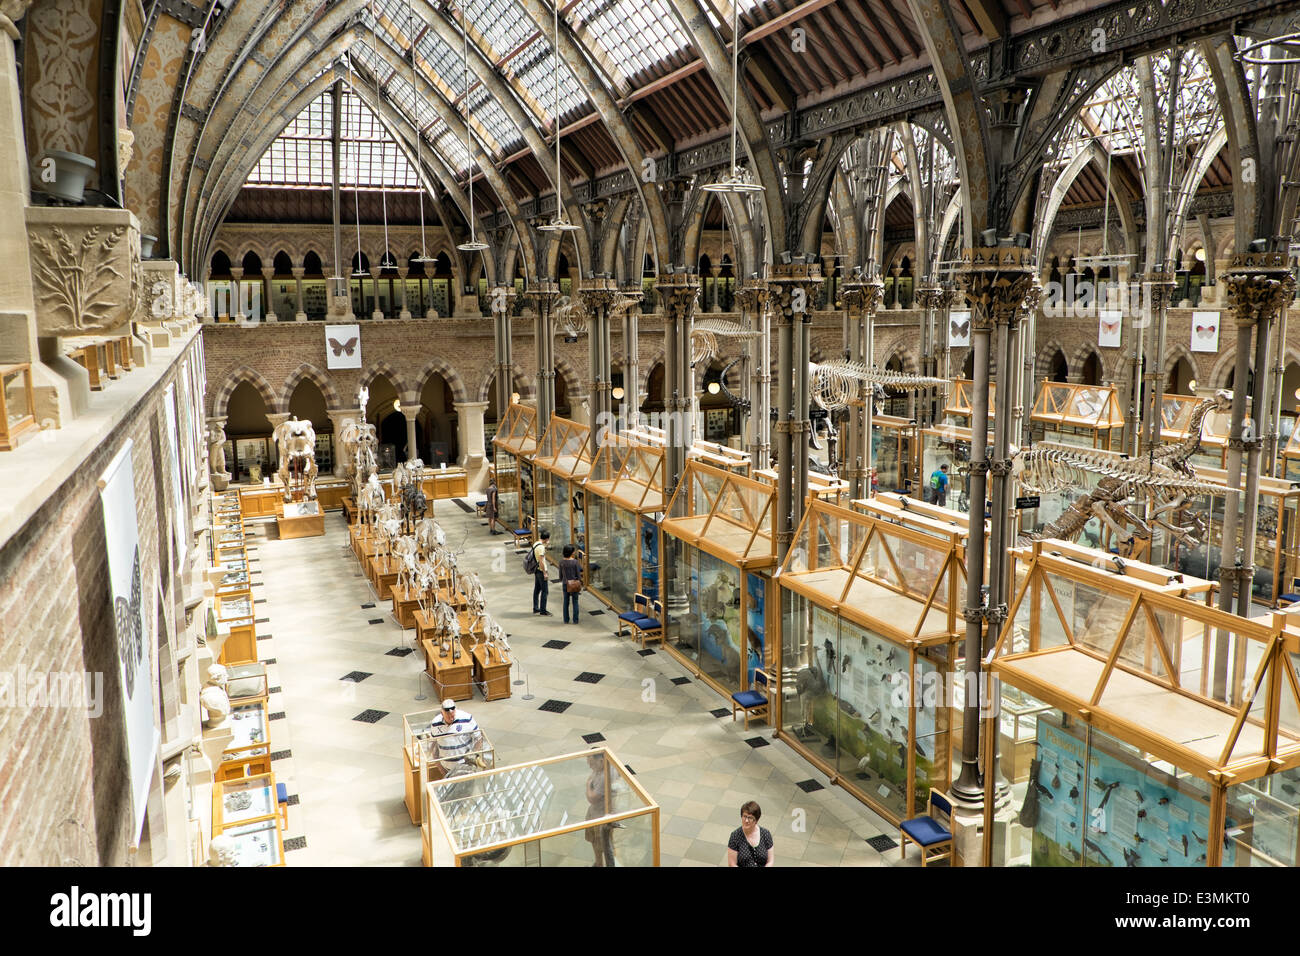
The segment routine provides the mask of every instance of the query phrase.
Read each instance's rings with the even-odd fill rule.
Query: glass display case
[[[630,609],[636,592],[658,598],[659,544],[658,517],[664,508],[663,482],[664,460],[662,442],[652,435],[625,432],[606,437],[591,463],[581,498],[588,586],[592,594],[618,612]]]
[[[232,865],[241,867],[284,866],[283,835],[277,817],[250,823],[229,827],[220,834],[235,841],[235,861]]]
[[[849,484],[846,480],[810,471],[807,477],[809,494],[836,504],[847,504],[850,488]],[[752,477],[774,488],[777,486],[777,471],[773,468],[752,471]]]
[[[1192,467],[1207,466],[1217,468],[1226,468],[1231,417],[1230,411],[1205,406],[1208,400],[1195,396],[1164,394],[1162,398],[1161,439],[1165,442],[1184,442],[1191,436],[1199,421],[1200,448],[1187,460]]]
[[[969,477],[972,434],[968,428],[952,425],[923,429],[921,433],[922,451],[918,498],[964,515],[970,512],[969,490],[970,486]],[[944,465],[948,466],[949,482],[939,501],[935,502],[929,484],[930,475]],[[993,446],[993,436],[991,432],[987,435],[988,446]],[[986,499],[985,512],[987,516],[988,503]]]
[[[413,824],[419,825],[421,821],[420,799],[425,792],[425,786],[433,781],[478,770],[493,768],[496,764],[494,747],[485,733],[480,732],[463,759],[453,763],[440,760],[436,742],[429,729],[434,719],[441,715],[439,708],[403,715],[403,749],[405,788],[405,802]]]
[[[269,720],[266,699],[261,699],[242,704],[232,704],[229,722],[233,735],[222,755],[222,762],[216,777],[222,780],[241,777],[251,774],[270,773]]]
[[[766,641],[771,573],[776,563],[771,524],[776,492],[773,486],[692,460],[688,464],[661,524],[665,580],[674,584],[665,588],[665,648],[723,696],[749,688],[754,668],[771,668],[773,652]]]
[[[602,748],[450,778],[428,784],[423,809],[426,865],[441,866],[576,867],[603,866],[659,866],[659,807],[610,750]]]
[[[948,391],[947,400],[943,412],[949,423],[971,428],[973,409],[972,405],[974,382],[970,380],[954,379]],[[994,412],[997,383],[991,379],[988,386],[988,417],[991,428]]]
[[[553,415],[533,460],[536,501],[537,531],[549,530],[551,547],[558,552],[567,544],[582,545],[585,540],[585,503],[579,495],[581,482],[585,480],[591,468],[590,431],[586,426]]]
[[[531,458],[537,447],[535,422],[537,413],[534,407],[512,404],[507,410],[493,438],[494,466],[498,489],[498,512],[496,522],[507,532],[520,528],[524,517],[533,518],[531,498],[531,473],[529,479],[527,510],[521,509],[521,459]]]
[[[965,588],[955,533],[938,530],[928,533],[814,500],[805,514],[777,580],[781,589],[779,680],[780,690],[779,726],[782,738],[858,798],[895,823],[923,811],[931,788],[945,790],[949,784],[953,718],[952,679],[965,624],[958,611]]]
[[[876,485],[880,490],[910,493],[918,480],[920,446],[918,425],[915,420],[887,415],[873,415],[871,420],[872,464],[876,472]]]
[[[1062,553],[1058,542],[1038,542],[1016,561],[1023,569],[1008,619],[990,655],[992,673],[1000,680],[999,706],[986,715],[984,766],[993,764],[992,741],[1004,739],[1008,709],[1026,734],[1032,711],[1034,745],[1027,772],[1010,774],[1013,814],[994,828],[991,807],[986,809],[984,863],[992,865],[1073,866],[1218,866],[1275,865],[1294,856],[1295,798],[1280,785],[1300,767],[1300,689],[1296,677],[1300,636],[1280,613],[1245,620],[1204,604],[1203,582],[1189,583],[1160,569],[1127,567],[1122,576],[1086,562],[1087,554]],[[1102,566],[1108,556],[1091,552]]]
[[[227,828],[259,820],[276,817],[279,811],[274,776],[270,772],[250,776],[218,781],[213,784],[213,801],[212,832],[216,834]]]
[[[258,701],[265,701],[269,698],[266,664],[255,661],[247,663],[234,665],[227,668],[227,693],[233,706]]]
[[[1043,381],[1031,413],[1032,431],[1035,441],[1050,440],[1108,450],[1121,444],[1124,424],[1124,417],[1113,387]]]
[[[0,365],[0,452],[15,449],[22,434],[36,428],[34,394],[30,362],[11,365]]]

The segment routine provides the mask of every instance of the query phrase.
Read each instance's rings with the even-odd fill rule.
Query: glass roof
[[[624,84],[629,84],[632,78],[651,70],[657,63],[690,47],[690,41],[679,27],[665,0],[580,0],[563,15],[592,48],[608,55],[618,74],[615,79]]]
[[[246,186],[318,188],[331,186],[333,174],[331,143],[332,135],[332,92],[326,92],[308,105],[271,144],[249,176]],[[340,185],[368,188],[419,188],[418,177],[399,146],[363,101],[350,91],[344,90],[342,106]]]

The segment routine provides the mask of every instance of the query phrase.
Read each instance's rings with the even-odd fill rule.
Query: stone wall
[[[103,715],[93,718],[85,707],[21,706],[10,697],[0,707],[0,865],[114,865],[161,862],[167,842],[160,754],[155,754],[155,773],[140,851],[130,850],[134,835],[115,630],[98,478],[127,440],[131,441],[147,633],[161,636],[153,656],[160,712],[155,716],[163,741],[182,735],[176,656],[185,639],[185,582],[198,550],[190,545],[185,567],[178,567],[171,532],[174,508],[189,509],[189,501],[173,502],[164,408],[164,387],[178,381],[182,357],[197,364],[197,336],[191,333],[178,345],[154,349],[154,364],[131,371],[96,396],[86,416],[0,457],[0,474],[8,484],[19,471],[36,479],[38,455],[47,466],[56,458],[74,456],[65,479],[52,479],[40,490],[45,501],[0,542],[0,680],[10,680],[10,694],[53,675],[102,674]],[[194,455],[201,471],[206,470],[206,456],[200,447]],[[195,501],[196,487],[181,495]],[[151,591],[158,580],[162,598]],[[108,423],[100,432],[93,422]]]

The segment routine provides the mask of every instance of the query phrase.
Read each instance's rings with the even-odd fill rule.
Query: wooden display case
[[[281,539],[290,539],[306,537],[321,536],[325,534],[323,513],[317,501],[286,503],[282,505],[283,513],[276,520],[278,534]]]
[[[32,375],[30,362],[10,365],[0,365],[0,451],[7,451],[16,448],[21,435],[35,431],[37,426]]]
[[[422,804],[423,858],[427,866],[591,866],[594,852],[609,855],[599,865],[659,866],[659,806],[609,749],[599,749],[457,776],[427,784]],[[592,775],[598,775],[599,803],[588,800]]]
[[[920,454],[919,426],[915,420],[896,416],[873,414],[871,418],[872,465],[876,473],[876,485],[880,491],[892,491],[910,494],[919,482]]]
[[[228,667],[227,693],[233,706],[261,701],[266,702],[269,696],[266,665],[258,661],[234,665]]]
[[[590,431],[587,426],[553,415],[534,457],[536,531],[550,531],[550,547],[557,551],[570,543],[582,548],[585,542],[585,504],[580,486],[591,470]]]
[[[418,588],[408,588],[394,585],[390,590],[393,607],[393,614],[403,629],[415,628],[415,613],[419,610],[420,592]]]
[[[450,653],[443,654],[438,640],[434,638],[418,639],[426,660],[425,671],[433,682],[436,696],[439,700],[451,699],[459,701],[472,699],[474,684],[474,660],[469,651],[463,649],[459,658]]]
[[[975,384],[972,380],[954,379],[948,393],[947,401],[943,410],[944,414],[952,423],[971,428],[973,413],[973,392]],[[988,387],[988,411],[989,427],[991,427],[995,412],[995,402],[997,385],[996,381],[990,381]]]
[[[498,486],[498,511],[496,522],[507,533],[523,526],[524,517],[534,521],[532,492],[531,459],[537,448],[536,408],[512,403],[507,410],[492,440],[495,472]],[[528,483],[526,489],[520,485],[525,476]],[[527,472],[522,467],[523,463],[528,465]]]
[[[599,447],[581,492],[584,509],[582,542],[587,586],[591,594],[619,613],[631,609],[634,593],[643,593],[653,599],[659,597],[660,536],[659,517],[665,507],[664,484],[664,452],[662,436],[650,432],[626,430],[610,437]]]
[[[1079,559],[1077,546],[1049,539],[1017,552],[1018,582],[1007,620],[988,656],[991,672],[1023,699],[1035,701],[1040,777],[1013,790],[1012,805],[1024,800],[1029,785],[1047,787],[1059,775],[1064,783],[1035,815],[1021,815],[994,834],[991,806],[985,812],[984,863],[1004,858],[1006,847],[1030,847],[1029,865],[1228,866],[1295,864],[1296,844],[1278,846],[1259,826],[1263,809],[1241,788],[1268,789],[1272,780],[1287,780],[1286,816],[1293,819],[1298,811],[1294,780],[1300,778],[1300,689],[1293,662],[1300,649],[1300,631],[1293,630],[1286,614],[1271,613],[1250,620],[1207,606],[1197,589],[1209,582],[1187,581],[1166,572],[1116,574],[1107,569],[1109,554],[1091,551],[1095,563]],[[985,718],[985,766],[991,758],[999,716],[993,707]],[[1076,781],[1078,798],[1065,799],[1065,781]]]
[[[105,384],[101,374],[101,366],[98,349],[91,343],[79,342],[68,350],[66,354],[87,370],[89,386],[92,390],[102,390]]]
[[[481,645],[473,649],[473,677],[485,699],[489,701],[511,697],[510,673],[513,662],[509,656],[494,652],[485,645]]]
[[[1198,431],[1200,442],[1199,449],[1187,460],[1193,467],[1206,466],[1216,468],[1226,468],[1231,420],[1230,411],[1211,408],[1200,413],[1201,420]],[[1198,415],[1198,408],[1207,400],[1196,396],[1165,394],[1162,398],[1161,440],[1165,442],[1183,442],[1191,436]]]
[[[266,866],[277,867],[285,865],[282,828],[277,817],[228,827],[220,835],[236,840],[236,866],[246,866],[253,867]]]
[[[241,513],[245,519],[252,517],[277,517],[283,514],[283,491],[281,486],[274,482],[270,485],[256,485],[243,487],[239,489]]]
[[[274,775],[268,772],[249,776],[215,781],[212,790],[212,831],[215,835],[230,827],[239,826],[256,821],[278,818],[279,812]]]
[[[860,800],[895,824],[923,811],[931,788],[945,792],[949,784],[953,717],[949,689],[966,627],[960,612],[964,579],[958,555],[958,533],[938,528],[920,530],[813,499],[805,513],[777,579],[782,592],[777,682],[781,689],[777,704],[780,737]]]
[[[233,706],[229,718],[233,737],[223,753],[221,765],[217,769],[216,780],[228,780],[258,774],[269,774],[271,770],[268,709],[266,699],[261,699]]]
[[[1125,422],[1114,387],[1043,381],[1031,414],[1032,430],[1036,441],[1047,440],[1108,450],[1119,445]]]
[[[441,712],[439,708],[403,715],[404,800],[413,825],[420,826],[422,812],[421,801],[428,783],[442,779],[445,775],[445,768],[437,758],[436,745],[428,734],[428,728]],[[467,754],[466,762],[479,769],[489,769],[495,766],[495,750],[488,736],[480,731],[478,742]]]

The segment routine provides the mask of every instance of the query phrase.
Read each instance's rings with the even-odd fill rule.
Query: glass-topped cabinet
[[[653,799],[611,751],[603,748],[450,778],[428,784],[423,809],[426,865],[531,867],[652,866],[659,865],[659,808]]]

